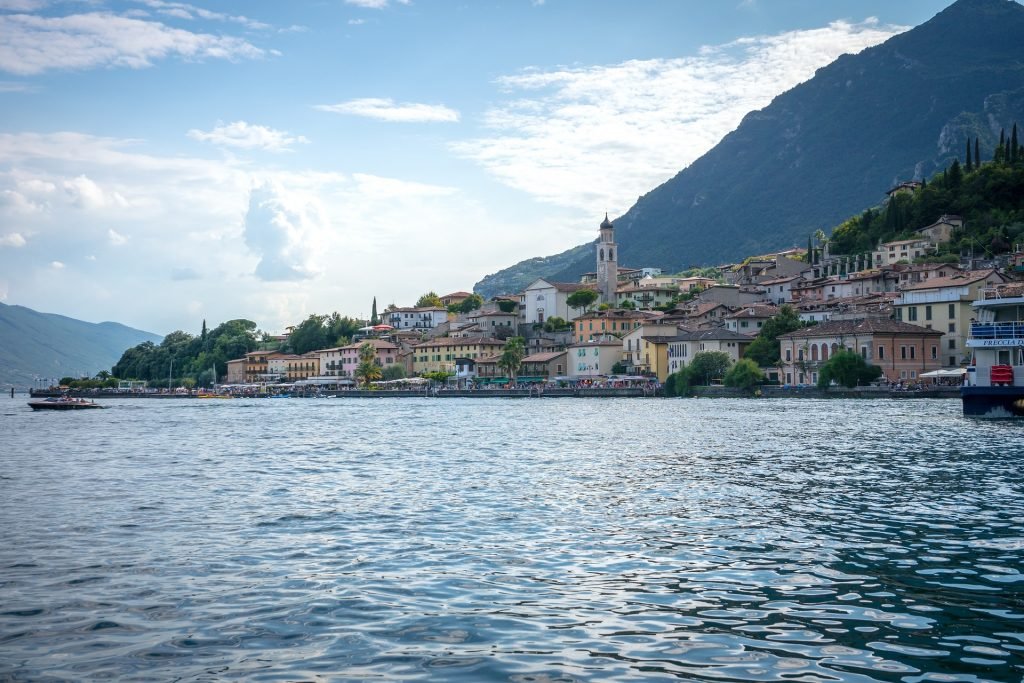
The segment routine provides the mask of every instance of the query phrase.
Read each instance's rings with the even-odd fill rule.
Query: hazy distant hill
[[[844,55],[804,83],[775,98],[767,108],[747,114],[739,127],[678,175],[641,197],[615,224],[620,264],[634,267],[658,266],[673,272],[695,265],[712,265],[806,243],[808,235],[821,227],[827,231],[847,217],[879,202],[895,181],[929,177],[963,153],[967,136],[980,136],[982,155],[990,159],[1001,128],[1024,122],[1024,6],[1012,0],[959,0],[925,24],[856,55]],[[584,245],[555,256],[528,260],[482,279],[475,290],[485,295],[518,291],[536,276],[571,282],[595,267],[592,247]],[[595,239],[600,216],[595,210]]]
[[[36,377],[57,378],[85,373],[91,376],[101,370],[110,370],[127,348],[146,341],[160,342],[161,336],[112,322],[90,323],[54,314],[42,313],[20,306],[11,306],[0,303],[0,386],[32,387]]]

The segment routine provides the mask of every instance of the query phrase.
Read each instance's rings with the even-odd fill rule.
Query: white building
[[[573,320],[582,313],[582,309],[572,308],[567,303],[568,297],[575,292],[584,289],[593,289],[583,284],[550,282],[544,279],[537,279],[525,289],[522,296],[525,307],[525,322],[530,324],[537,323],[543,323],[551,317],[560,317],[567,321]]]
[[[387,324],[399,330],[430,330],[448,321],[447,309],[437,307],[424,307],[420,308],[408,307],[406,308],[396,308],[386,313]]]

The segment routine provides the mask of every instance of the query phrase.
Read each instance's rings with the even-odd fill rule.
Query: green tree
[[[700,352],[694,355],[688,367],[690,380],[697,385],[708,385],[712,380],[724,377],[732,361],[726,352]]]
[[[726,386],[743,389],[749,391],[764,382],[765,378],[757,363],[747,358],[743,358],[736,363],[726,372],[724,382]]]
[[[630,310],[636,310],[636,305],[632,300],[626,299],[619,304],[619,308]]]
[[[467,314],[473,311],[481,308],[484,302],[483,298],[479,294],[473,293],[458,305],[458,312],[465,314]]]
[[[382,379],[389,381],[406,378],[406,374],[405,367],[400,363],[393,363],[384,367],[382,371]]]
[[[778,336],[797,330],[804,326],[795,309],[789,305],[783,305],[777,314],[765,322],[760,332],[747,349],[745,353],[746,358],[750,359],[761,367],[772,367],[780,363],[781,347]]]
[[[592,289],[586,288],[572,293],[567,297],[566,301],[569,306],[576,309],[588,309],[599,297],[598,292]]]
[[[417,301],[415,305],[416,308],[435,307],[443,307],[440,297],[433,291],[429,291],[421,296]]]
[[[368,361],[361,361],[357,366],[354,372],[356,378],[368,389],[372,382],[380,380],[382,376],[382,369],[372,360]]]
[[[516,379],[516,375],[521,367],[523,359],[526,355],[525,350],[525,340],[521,337],[516,336],[507,340],[497,364],[497,365],[509,375],[510,383],[514,384]]]
[[[678,396],[687,396],[692,393],[691,386],[691,372],[689,366],[685,366],[676,372],[669,375],[664,386],[665,394],[667,397]]]
[[[312,314],[292,330],[288,338],[288,345],[293,353],[300,355],[319,349],[330,347],[328,336],[328,331],[326,323],[329,316]]]
[[[558,316],[552,316],[546,320],[543,327],[546,332],[552,333],[565,331],[571,329],[571,323]]]
[[[374,326],[380,324],[380,319],[378,315],[376,297],[373,297],[372,303],[371,316],[369,324]]]
[[[971,146],[971,141],[968,136],[966,143],[966,165],[965,163],[966,172],[969,173],[973,171],[972,155]]]
[[[870,365],[858,354],[849,350],[838,350],[822,366],[819,372],[817,387],[826,388],[834,381],[838,384],[850,388],[869,383],[882,375],[882,370],[879,366]]]
[[[518,303],[514,301],[506,300],[499,300],[497,303],[499,310],[505,313],[512,313],[518,311]]]

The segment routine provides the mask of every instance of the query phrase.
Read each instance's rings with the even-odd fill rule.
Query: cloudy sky
[[[638,197],[681,170],[733,129],[747,111],[759,108],[844,52],[856,52],[930,18],[950,0],[637,0],[375,0],[215,1],[0,0],[0,301],[96,322],[110,319],[161,334],[245,316],[271,332],[318,312],[368,317],[372,300],[410,306],[422,292],[468,290],[481,277],[525,258],[555,253],[593,238],[605,211],[621,216]]]

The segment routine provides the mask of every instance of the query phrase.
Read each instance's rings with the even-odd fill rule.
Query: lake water
[[[33,414],[20,398],[3,398],[0,414],[0,680],[292,680],[597,681],[1020,681],[1024,673],[1024,424],[962,419],[958,401],[531,399],[371,399],[208,401],[109,400],[110,410]]]

